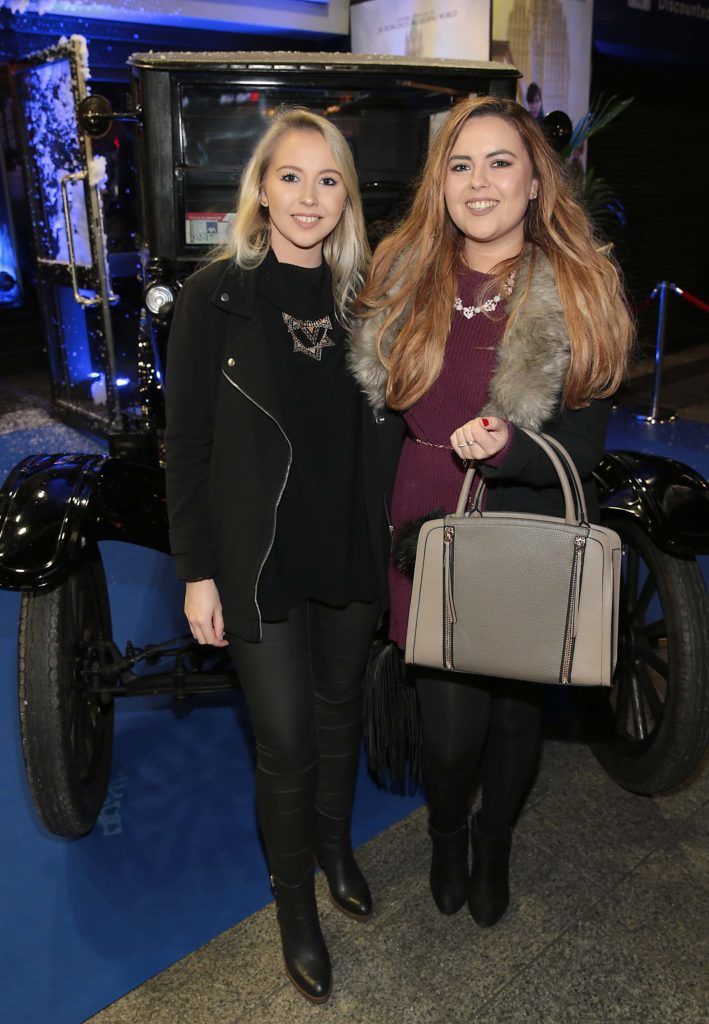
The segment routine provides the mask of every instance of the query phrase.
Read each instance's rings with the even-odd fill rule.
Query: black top
[[[360,431],[360,395],[346,364],[346,333],[335,314],[330,270],[326,263],[313,270],[279,262],[270,250],[258,275],[257,304],[280,397],[281,425],[292,447],[292,461],[278,509],[274,545],[261,573],[257,598],[264,621],[283,620],[291,608],[307,598],[339,607],[356,600],[373,601],[377,593],[365,508]]]

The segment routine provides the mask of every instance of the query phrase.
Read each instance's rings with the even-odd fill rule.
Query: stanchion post
[[[650,423],[663,423],[673,421],[676,417],[676,413],[673,409],[660,407],[659,402],[666,327],[668,290],[674,290],[676,285],[663,280],[656,286],[659,293],[659,302],[655,357],[655,367],[652,402],[649,412],[643,409],[637,410],[636,417]]]
[[[663,360],[667,312],[668,283],[662,280],[659,287],[659,303],[655,358],[655,368],[651,416],[652,421],[657,421],[659,409],[659,399],[661,383],[662,365]]]

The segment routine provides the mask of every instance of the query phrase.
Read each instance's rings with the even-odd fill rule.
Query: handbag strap
[[[467,469],[455,512],[455,517],[463,517],[467,505],[476,467],[475,461]],[[485,483],[482,479],[476,495],[475,505],[477,506],[481,491],[485,491]]]
[[[566,448],[555,438],[548,434],[543,434],[542,436],[557,452],[562,459],[573,488],[576,502],[576,506],[580,522],[588,523],[588,514],[585,495],[582,482],[575,463]]]
[[[578,525],[588,521],[587,509],[582,484],[576,467],[566,448],[554,438],[544,434],[540,434],[525,428],[515,427],[522,430],[543,450],[550,460],[557,474],[563,495],[565,508],[565,521],[571,525]],[[475,464],[468,468],[460,493],[455,515],[459,517],[464,516],[475,471]],[[472,512],[481,513],[482,500],[487,488],[484,479],[479,487],[475,497],[475,502]]]

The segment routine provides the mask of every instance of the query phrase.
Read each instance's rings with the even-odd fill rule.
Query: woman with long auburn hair
[[[370,472],[378,457],[376,423],[346,364],[347,325],[369,254],[355,168],[347,142],[335,125],[305,108],[278,110],[254,151],[243,173],[230,239],[211,262],[187,279],[178,298],[168,345],[166,471],[171,548],[179,577],[186,581],[185,614],[198,643],[228,647],[251,713],[256,741],[256,802],[275,894],[285,965],[291,981],[306,998],[322,1004],[331,995],[331,962],[320,926],[313,879],[314,857],[324,871],[335,907],[360,922],[372,916],[372,895],[351,851],[350,820],[360,747],[363,674],[386,590],[386,554],[389,544],[381,477]]]
[[[624,373],[634,331],[617,270],[567,186],[561,164],[533,116],[510,100],[483,97],[462,101],[453,108],[433,142],[408,216],[378,247],[357,307],[360,320],[352,338],[351,365],[372,407],[399,411],[403,437],[390,512],[395,532],[394,557],[390,566],[391,638],[404,648],[412,582],[400,567],[413,558],[404,548],[420,518],[454,512],[467,465],[472,460],[487,485],[487,509],[563,516],[563,499],[555,471],[540,448],[518,427],[547,432],[567,447],[581,475],[591,518],[599,516],[591,474],[604,449],[610,398]],[[414,671],[423,727],[423,775],[432,844],[430,886],[440,912],[454,914],[465,902],[478,925],[493,926],[508,907],[511,830],[529,788],[539,748],[542,686],[502,679],[446,673],[417,667]],[[481,766],[483,800],[469,830],[469,807],[477,766]],[[504,644],[505,623],[500,621],[500,645]]]

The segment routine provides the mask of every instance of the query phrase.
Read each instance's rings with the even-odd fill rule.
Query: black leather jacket
[[[255,300],[258,269],[243,273],[230,262],[219,260],[189,277],[178,297],[168,344],[166,384],[166,469],[170,543],[180,579],[216,577],[227,631],[253,641],[261,638],[261,618],[257,600],[258,580],[274,541],[278,504],[288,479],[292,446],[281,424],[280,399],[273,374],[269,370],[267,346],[262,344],[262,327]],[[390,542],[384,499],[385,488],[376,419],[363,396],[360,411],[368,525],[374,553],[381,602],[387,604],[386,567]]]

